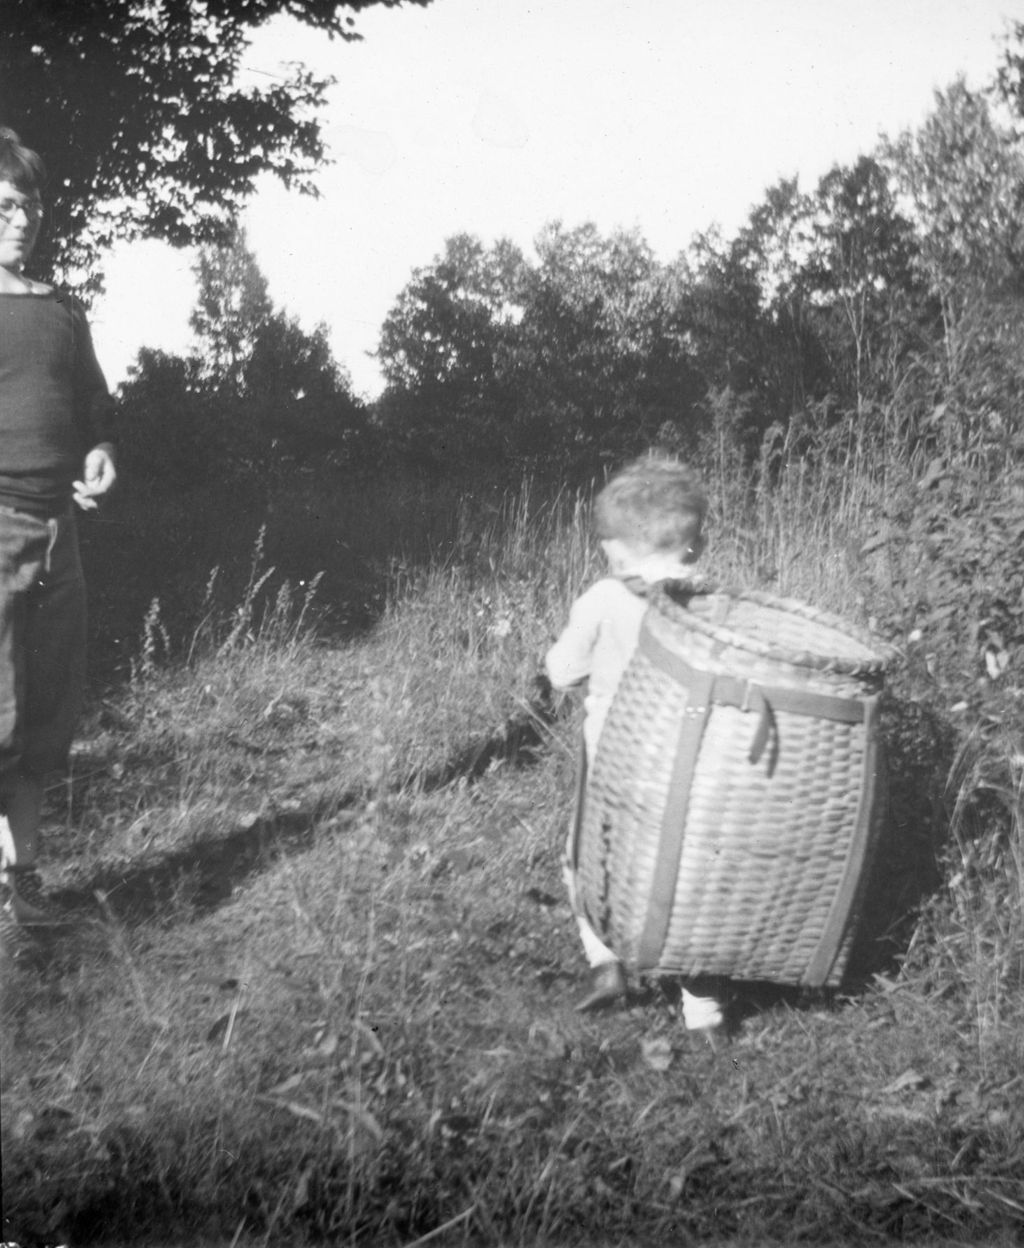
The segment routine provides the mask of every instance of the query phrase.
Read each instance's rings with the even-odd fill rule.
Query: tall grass
[[[561,899],[558,856],[572,800],[576,717],[550,723],[536,712],[532,681],[577,592],[601,571],[584,493],[546,496],[531,487],[468,497],[446,511],[430,558],[393,548],[373,629],[341,644],[318,628],[316,596],[286,586],[257,541],[231,601],[213,576],[185,634],[155,606],[146,617],[131,680],[97,707],[65,838],[50,837],[47,870],[80,897],[102,880],[103,912],[75,944],[40,945],[6,968],[2,1066],[6,1205],[21,1240],[265,1244],[339,1243],[748,1242],[969,1238],[1011,1243],[1024,1212],[1024,1125],[1020,1111],[1024,776],[1016,720],[977,719],[946,777],[923,731],[915,755],[949,824],[948,866],[899,963],[840,1006],[736,988],[744,1021],[731,1047],[717,1054],[679,1029],[671,999],[652,993],[605,1020],[583,1019],[569,1009],[581,971],[572,921]],[[712,579],[796,595],[880,626],[892,642],[905,624],[891,570],[860,554],[879,508],[913,466],[885,464],[856,429],[832,427],[769,436],[752,466],[722,436],[701,454],[713,502],[707,572]],[[158,906],[137,914],[122,904],[115,881],[177,871]],[[204,903],[200,879],[223,844],[226,887]],[[489,748],[525,720],[537,729],[528,753]],[[234,836],[249,829],[267,852],[254,858]],[[911,688],[899,660],[896,687]]]
[[[962,741],[946,784],[951,809],[947,872],[943,890],[925,914],[911,969],[961,986],[973,1023],[978,1060],[984,1071],[994,1051],[1006,1042],[1006,1023],[1019,1017],[1021,991],[1024,986],[1024,765],[1019,728],[999,725],[994,732],[975,727]]]
[[[877,594],[880,585],[866,581],[860,568],[860,548],[877,526],[878,517],[896,488],[894,478],[906,480],[907,465],[883,452],[884,439],[877,430],[858,428],[853,416],[835,422],[824,409],[813,409],[794,418],[785,429],[775,424],[766,431],[752,463],[729,432],[727,405],[699,448],[698,459],[707,481],[711,500],[708,561],[718,580],[775,591],[866,622],[880,604],[868,600],[867,591]]]

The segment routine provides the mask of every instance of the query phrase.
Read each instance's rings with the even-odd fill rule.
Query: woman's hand
[[[96,499],[106,494],[113,488],[117,478],[114,446],[110,443],[100,443],[89,452],[85,459],[83,476],[83,480],[73,482],[73,498],[75,503],[84,510],[95,510],[98,506]]]

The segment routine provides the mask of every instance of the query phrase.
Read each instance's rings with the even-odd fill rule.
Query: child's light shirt
[[[583,732],[588,760],[593,760],[605,718],[618,684],[637,646],[642,619],[647,609],[647,600],[627,587],[624,578],[637,578],[650,585],[659,581],[687,579],[692,576],[692,568],[673,557],[658,554],[648,556],[618,571],[617,575],[603,578],[585,591],[573,604],[568,623],[559,638],[547,653],[545,664],[549,679],[556,688],[568,688],[589,677]]]

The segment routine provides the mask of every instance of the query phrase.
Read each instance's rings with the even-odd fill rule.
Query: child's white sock
[[[714,997],[699,997],[692,994],[684,988],[682,992],[683,1020],[687,1029],[696,1030],[707,1030],[718,1027],[723,1023],[723,1016],[720,1003]]]

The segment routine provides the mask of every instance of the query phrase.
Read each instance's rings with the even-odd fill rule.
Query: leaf
[[[539,1022],[535,1022],[530,1027],[528,1037],[530,1043],[538,1046],[544,1051],[546,1056],[555,1059],[563,1059],[570,1053],[570,1046],[565,1036],[554,1026]]]
[[[227,1042],[238,1020],[246,1015],[249,1011],[243,1009],[232,1009],[218,1018],[206,1033],[206,1040],[211,1043]]]
[[[921,622],[923,625],[932,626],[943,622],[956,614],[960,609],[956,603],[949,603],[937,607],[922,618]]]
[[[924,475],[918,483],[918,488],[922,490],[928,489],[947,474],[946,466],[941,459],[937,458],[931,461],[926,470]]]
[[[927,1085],[929,1081],[926,1077],[913,1068],[909,1068],[882,1089],[882,1095],[892,1095],[908,1089],[917,1090]]]
[[[306,1076],[306,1072],[298,1072],[279,1084],[268,1090],[265,1095],[269,1097],[280,1097],[287,1093],[293,1091],[302,1083]]]
[[[318,1059],[330,1059],[337,1051],[341,1042],[335,1030],[327,1030],[316,1037],[315,1043],[311,1048],[304,1051],[303,1056]]]
[[[375,1116],[367,1110],[352,1103],[339,1098],[332,1102],[336,1107],[342,1110],[362,1126],[379,1141],[383,1141],[384,1131]]]
[[[299,1175],[292,1198],[292,1215],[309,1204],[309,1196],[310,1182],[313,1172],[312,1166],[307,1166]]]
[[[862,557],[875,551],[887,545],[892,539],[892,533],[887,530],[883,530],[869,537],[860,547],[857,556]]]
[[[667,1071],[673,1062],[673,1053],[670,1041],[665,1037],[655,1037],[642,1040],[641,1045],[643,1059],[650,1068],[659,1072]]]
[[[380,1056],[384,1055],[384,1049],[378,1037],[376,1028],[363,1022],[361,1019],[356,1018],[354,1021],[355,1026],[375,1055]]]
[[[991,648],[985,649],[985,664],[989,678],[994,681],[999,679],[1005,672],[1009,663],[1009,657],[1006,650]]]
[[[265,1103],[284,1110],[299,1118],[321,1125],[325,1125],[325,1119],[320,1113],[306,1106],[294,1101],[268,1096],[261,1096],[256,1099]]]

